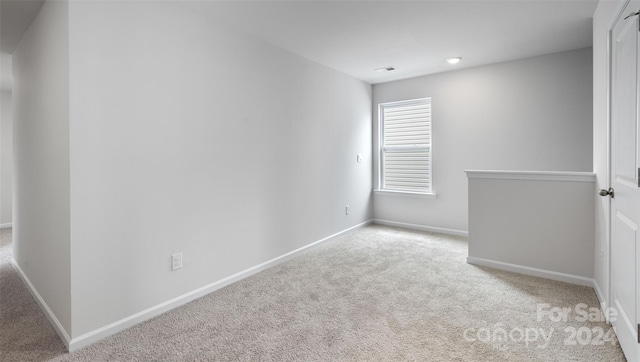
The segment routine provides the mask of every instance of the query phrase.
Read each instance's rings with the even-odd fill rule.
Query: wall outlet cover
[[[172,271],[174,271],[182,268],[183,267],[182,254],[183,253],[176,253],[171,256],[172,264]]]

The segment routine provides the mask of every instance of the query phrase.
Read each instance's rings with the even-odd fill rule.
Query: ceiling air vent
[[[387,66],[389,67],[384,67],[375,69],[373,70],[379,73],[382,73],[394,71],[396,68],[392,66]]]

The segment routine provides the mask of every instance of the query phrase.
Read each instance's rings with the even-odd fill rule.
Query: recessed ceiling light
[[[381,73],[393,71],[395,70],[395,67],[391,66],[387,66],[389,67],[386,67],[374,69],[374,71]]]
[[[446,59],[449,64],[456,64],[460,62],[462,58],[460,57],[454,57]]]

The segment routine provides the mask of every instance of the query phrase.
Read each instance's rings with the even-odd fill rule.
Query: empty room
[[[640,0],[226,1],[148,0],[0,0],[0,361],[548,361],[640,361],[640,151],[639,147],[640,83]]]

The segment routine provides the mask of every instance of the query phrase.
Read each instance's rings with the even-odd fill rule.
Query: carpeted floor
[[[236,283],[69,355],[8,263],[11,232],[2,230],[0,277],[0,360],[15,361],[45,360],[66,361],[294,361],[358,360],[363,361],[502,361],[624,361],[623,355],[607,323],[582,320],[582,311],[598,307],[596,296],[590,288],[473,266],[466,263],[467,245],[464,238],[410,231],[380,226],[368,226],[294,259]],[[565,316],[558,308],[570,308]]]

